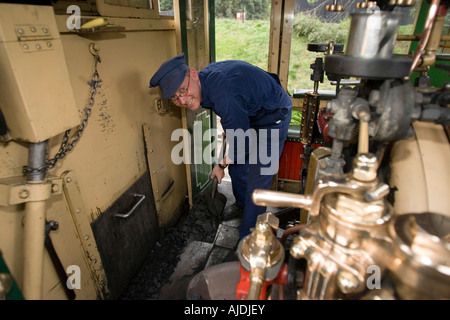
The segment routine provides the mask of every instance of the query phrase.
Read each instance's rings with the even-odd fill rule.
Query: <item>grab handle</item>
[[[113,216],[115,217],[124,219],[130,217],[138,207],[143,201],[145,199],[145,195],[141,194],[136,194],[136,193],[132,196],[139,198],[138,200],[128,212],[124,213],[118,213]]]

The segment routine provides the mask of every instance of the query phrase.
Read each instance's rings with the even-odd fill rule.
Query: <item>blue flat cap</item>
[[[150,88],[154,87],[159,86],[161,90],[163,95],[162,99],[167,99],[174,95],[183,82],[186,75],[186,71],[190,69],[185,63],[185,57],[184,53],[183,53],[163,63],[158,70],[153,76],[150,81]]]

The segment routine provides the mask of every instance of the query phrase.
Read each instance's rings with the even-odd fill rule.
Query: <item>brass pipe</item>
[[[368,131],[369,123],[365,121],[361,121],[360,124],[359,134],[358,143],[358,153],[367,153],[369,150],[368,141],[369,143],[369,138]]]
[[[405,35],[401,34],[396,36],[396,41],[416,41],[420,40],[420,34],[416,35]]]
[[[358,140],[358,153],[360,154],[369,152],[369,127],[370,113],[365,111],[363,111],[358,114],[358,117],[360,121]]]
[[[306,195],[275,191],[257,189],[253,192],[252,197],[253,202],[257,205],[266,206],[299,208],[309,210],[311,216],[318,216],[322,199],[327,193],[336,192],[340,192],[350,194],[358,193],[359,186],[354,184],[349,184],[348,179],[344,176],[335,176],[334,180],[330,180],[330,177],[325,177],[317,182],[312,195]]]
[[[247,298],[247,300],[259,300],[265,277],[265,269],[261,268],[252,268],[251,270],[250,279],[250,283]]]
[[[310,210],[312,203],[312,197],[308,195],[303,195],[291,193],[258,189],[253,192],[252,197],[253,202],[257,205],[265,206],[284,207],[304,208],[305,209]]]
[[[397,41],[417,41],[421,39],[421,35],[419,34],[415,35],[397,35],[396,40]],[[438,40],[443,41],[450,41],[450,35],[441,35],[440,39]]]
[[[371,169],[370,175],[365,173],[366,169],[361,170],[357,167],[353,169],[351,176],[347,175],[326,176],[317,181],[312,195],[306,195],[275,191],[257,189],[253,192],[252,197],[253,202],[257,205],[266,206],[299,208],[309,210],[311,216],[316,218],[319,214],[322,198],[329,193],[343,193],[353,195],[363,194],[368,189],[366,184],[355,183],[353,179],[360,180],[361,172],[365,174],[364,179],[367,182],[376,178],[376,169]],[[364,158],[364,154],[359,154],[360,157]],[[364,165],[364,159],[360,162]]]

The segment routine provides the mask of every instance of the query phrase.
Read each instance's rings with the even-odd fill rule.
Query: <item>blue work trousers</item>
[[[255,189],[270,189],[274,174],[278,171],[279,162],[287,135],[289,124],[291,120],[291,108],[281,110],[285,119],[272,121],[266,118],[258,119],[251,124],[251,129],[256,137],[246,148],[245,161],[241,160],[243,155],[238,156],[238,162],[229,165],[229,172],[232,182],[233,193],[235,197],[237,206],[244,208],[243,212],[243,216],[239,232],[240,239],[249,234],[251,228],[255,226],[258,215],[266,212],[266,206],[256,206],[252,200],[252,194]]]

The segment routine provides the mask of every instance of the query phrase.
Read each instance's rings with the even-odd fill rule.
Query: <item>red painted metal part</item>
[[[278,176],[281,179],[300,180],[300,172],[302,167],[303,161],[300,156],[303,154],[303,146],[300,142],[286,141],[284,147],[280,160]]]
[[[261,291],[259,299],[262,300],[266,300],[267,289],[270,285],[274,284],[287,285],[287,277],[288,269],[287,264],[283,264],[281,267],[277,277],[273,280],[268,281],[264,281]],[[241,274],[239,283],[237,284],[236,291],[236,295],[237,299],[242,300],[246,300],[247,296],[250,285],[250,275],[240,264],[240,270]]]
[[[286,141],[284,147],[282,154],[280,158],[278,177],[280,179],[285,179],[301,181],[301,171],[303,163],[303,159],[301,157],[303,154],[303,146],[304,146],[301,142],[291,141]],[[312,145],[314,149],[323,145],[321,144],[313,144]]]

